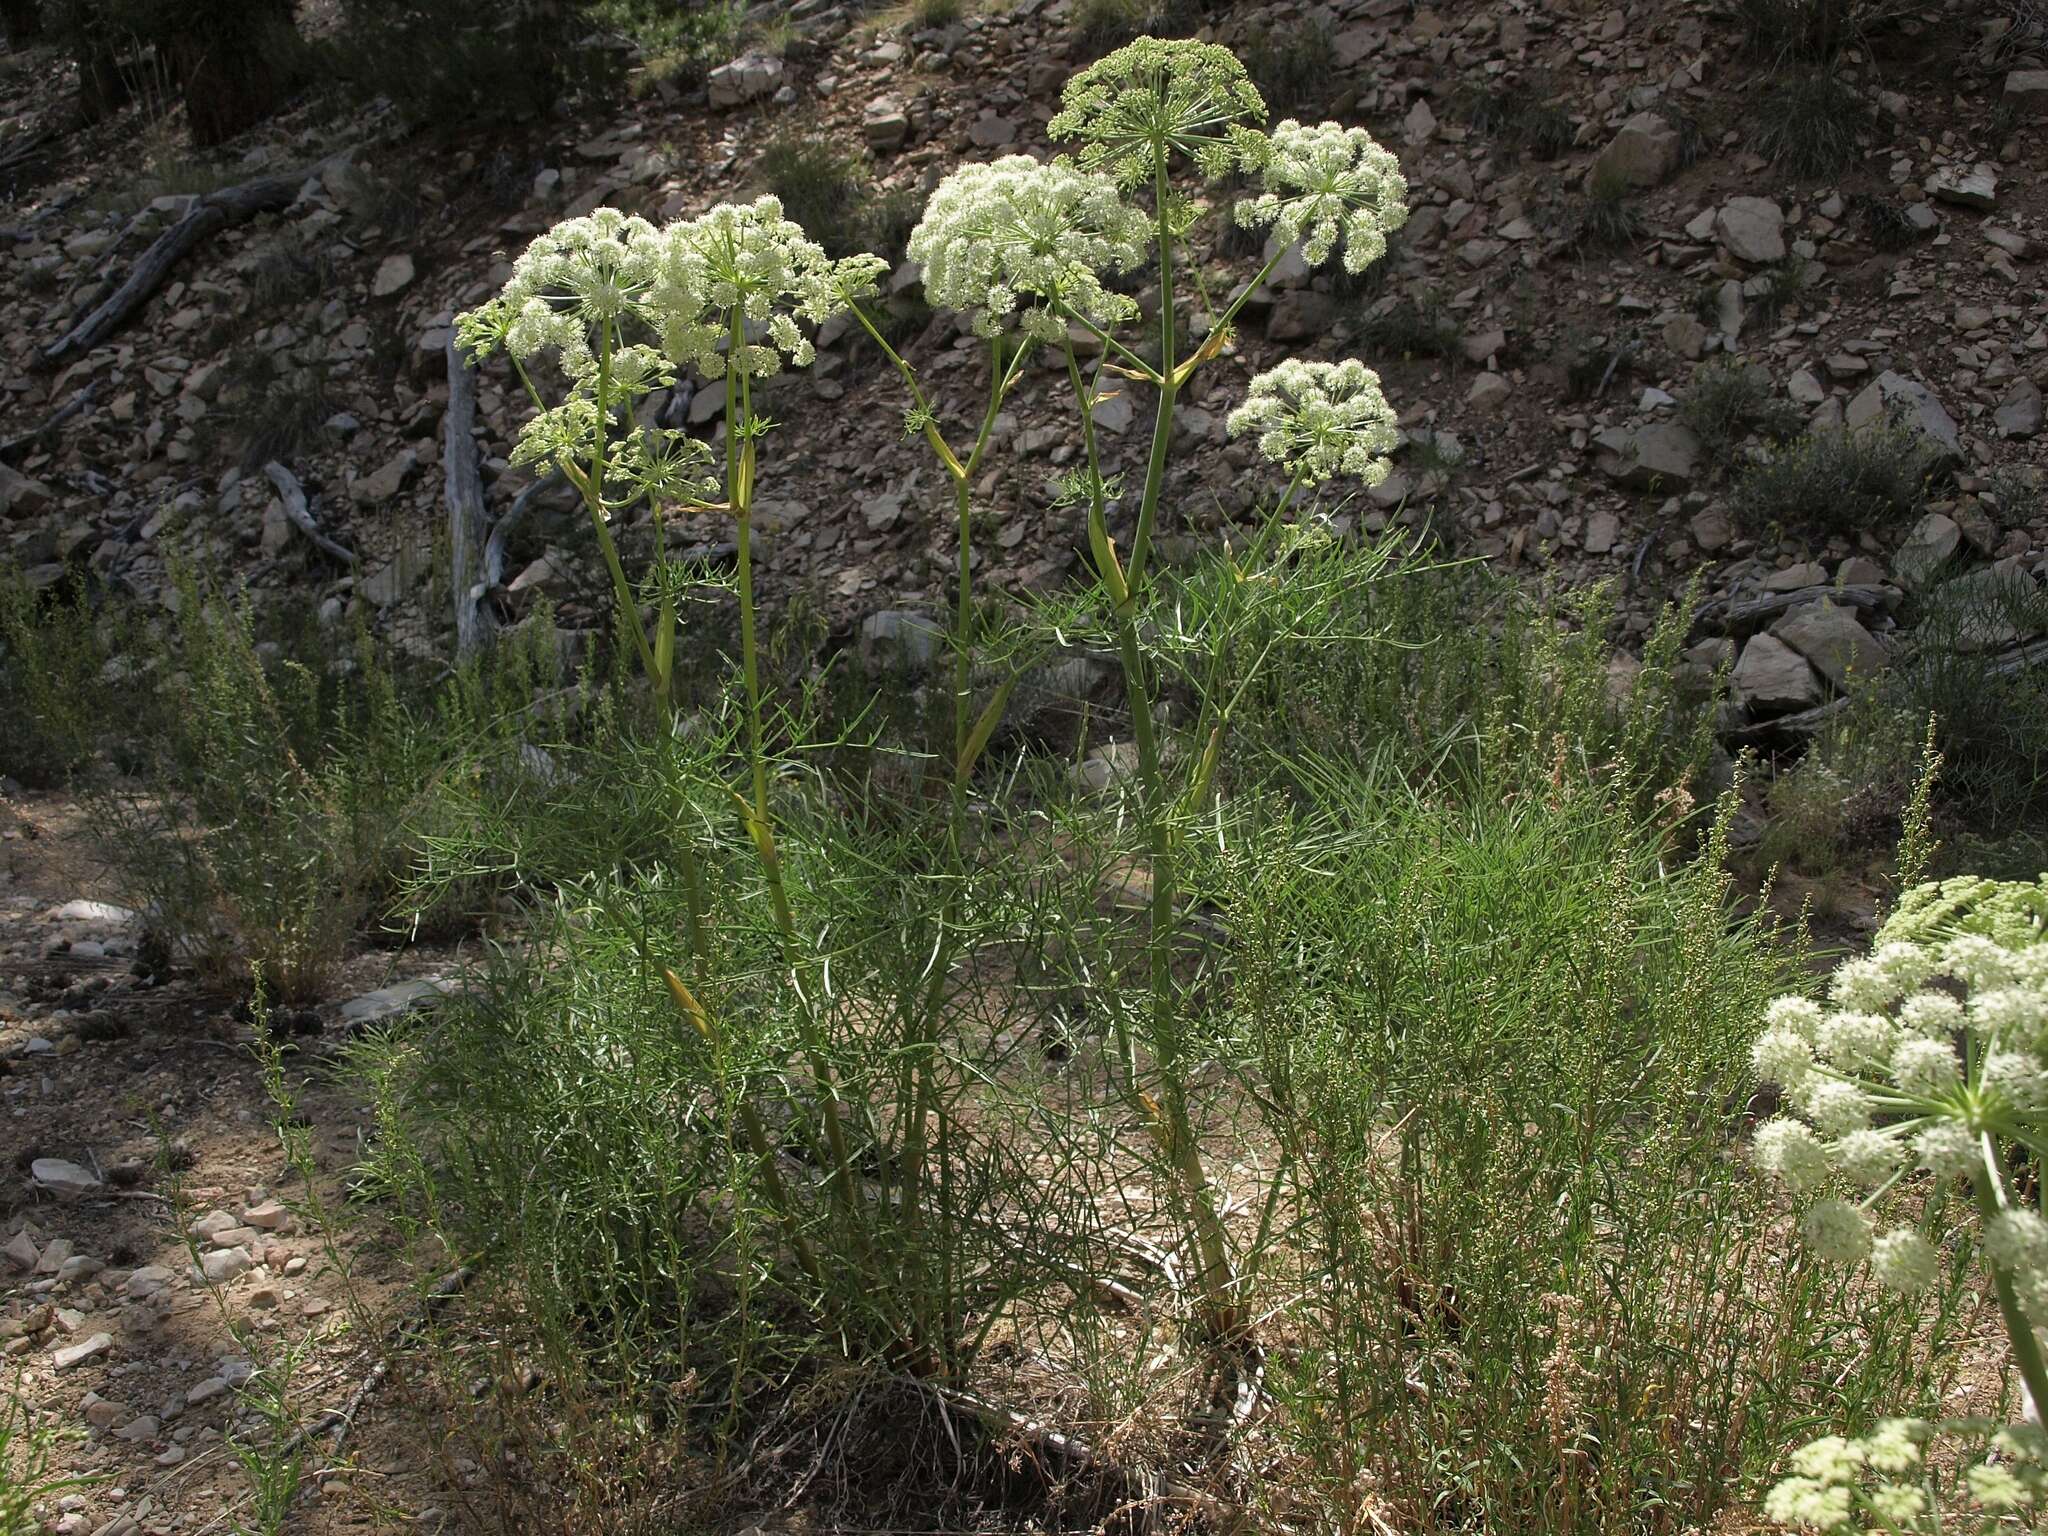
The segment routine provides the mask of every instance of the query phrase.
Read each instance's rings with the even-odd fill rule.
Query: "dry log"
[[[1898,600],[1895,592],[1885,587],[1873,585],[1848,585],[1840,586],[1819,586],[1744,599],[1722,598],[1701,604],[1694,614],[1693,632],[1744,634],[1753,631],[1793,609],[1824,598],[1835,605],[1869,612],[1882,611]]]
[[[93,396],[93,385],[89,384],[74,393],[68,401],[38,426],[23,434],[0,444],[0,463],[15,463],[40,441],[51,434],[66,421],[90,408]]]
[[[278,493],[288,519],[317,547],[351,568],[358,564],[358,556],[322,533],[313,519],[303,489],[294,475],[280,463],[272,461],[265,464],[264,473]]]
[[[484,599],[493,581],[487,572],[485,548],[487,515],[474,432],[477,411],[476,372],[451,330],[445,348],[449,394],[444,419],[443,461],[449,522],[458,663],[468,660],[489,637],[495,625]]]
[[[102,342],[128,320],[164,282],[172,270],[194,250],[225,228],[243,223],[261,213],[288,209],[307,180],[350,151],[345,151],[309,169],[263,177],[202,196],[190,211],[151,244],[116,290],[62,336],[42,349],[36,364],[43,369],[52,369]]]

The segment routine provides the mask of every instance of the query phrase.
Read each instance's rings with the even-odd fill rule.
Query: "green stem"
[[[2033,1324],[2022,1310],[2010,1272],[2006,1268],[1993,1264],[1992,1269],[1995,1288],[2015,1362],[2036,1415],[2048,1414],[2048,1371]],[[1984,1139],[1984,1174],[1976,1180],[1976,1193],[1981,1219],[1987,1225],[2004,1211],[2008,1203],[1999,1156],[1988,1135]]]
[[[1165,781],[1152,712],[1153,696],[1139,640],[1135,603],[1113,608],[1114,625],[1139,760],[1140,812],[1148,844],[1152,890],[1146,946],[1150,1019],[1149,1040],[1161,1085],[1154,1130],[1175,1176],[1176,1205],[1195,1246],[1205,1325],[1213,1338],[1227,1338],[1240,1331],[1227,1238],[1213,1201],[1189,1111],[1172,978],[1172,959],[1177,927],[1175,904],[1176,874],[1170,795]],[[1080,416],[1090,476],[1091,513],[1101,512],[1102,482],[1090,398],[1069,340],[1064,356]]]
[[[1160,277],[1160,383],[1150,455],[1126,579],[1132,593],[1140,591],[1150,552],[1159,497],[1168,458],[1179,381],[1176,377],[1174,265],[1170,210],[1170,193],[1165,156],[1161,153],[1155,171],[1155,218]]]

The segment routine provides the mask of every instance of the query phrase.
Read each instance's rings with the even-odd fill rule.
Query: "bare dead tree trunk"
[[[456,628],[456,656],[458,663],[468,660],[488,639],[495,625],[485,600],[491,582],[485,571],[486,508],[474,431],[477,410],[475,369],[463,353],[452,328],[445,347],[449,397],[444,419],[443,459],[450,534],[451,566]]]
[[[40,0],[0,0],[0,28],[4,28],[6,39],[10,47],[18,49],[41,37],[43,30]]]
[[[289,98],[296,81],[299,37],[293,22],[290,0],[243,0],[238,4],[220,5],[220,11],[171,34],[161,48],[181,88],[193,143],[202,147],[217,145],[272,115]]]

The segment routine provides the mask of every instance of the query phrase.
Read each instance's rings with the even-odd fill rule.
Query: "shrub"
[[[1380,356],[1405,358],[1444,358],[1458,356],[1463,327],[1435,288],[1419,292],[1407,292],[1382,299],[1369,308],[1357,323],[1358,340]]]
[[[1612,249],[1632,244],[1641,234],[1643,227],[1642,215],[1634,203],[1628,182],[1618,175],[1604,171],[1596,176],[1571,216],[1570,235],[1573,244],[1581,248]]]
[[[1334,82],[1336,53],[1334,31],[1329,21],[1314,16],[1282,27],[1257,26],[1249,33],[1240,51],[1247,70],[1275,116],[1291,116],[1323,106]]]
[[[1172,37],[1185,35],[1200,24],[1199,7],[1186,0],[1074,0],[1069,9],[1069,24],[1086,55],[1093,59],[1141,36]]]
[[[1868,113],[1859,95],[1831,68],[1813,68],[1797,70],[1776,78],[1756,100],[1753,141],[1758,150],[1793,175],[1807,179],[1833,176],[1854,163],[1859,155],[1858,135],[1868,122]]]
[[[913,0],[910,18],[913,27],[923,30],[946,28],[959,22],[966,13],[966,0]]]
[[[107,705],[121,693],[107,675],[108,662],[120,649],[116,622],[96,616],[93,597],[82,582],[76,580],[43,593],[19,569],[0,565],[0,714],[10,725],[0,743],[0,773],[43,788],[62,783],[102,745],[101,738],[112,720],[135,718]]]
[[[878,194],[863,158],[843,150],[830,138],[786,130],[769,141],[756,165],[756,174],[767,190],[780,199],[789,218],[806,228],[834,257],[895,246],[899,257],[902,239],[907,238],[907,198],[904,193]]]
[[[197,8],[178,0],[59,0],[52,10],[53,30],[67,44],[78,64],[81,107],[90,121],[124,105],[144,70],[152,67],[163,85],[180,93],[192,141],[203,148],[221,144],[277,111],[296,90],[303,68],[304,44],[295,27],[291,0],[218,0]],[[138,66],[131,57],[138,48],[152,51],[152,66]]]
[[[1467,119],[1474,130],[1491,138],[1499,149],[1511,157],[1526,154],[1539,161],[1552,161],[1572,147],[1577,131],[1568,114],[1555,101],[1547,85],[1520,78],[1471,88],[1461,94]]]
[[[1730,505],[1741,523],[1755,531],[1774,526],[1855,536],[1867,530],[1899,526],[1912,520],[1925,504],[1928,484],[1938,465],[1938,454],[1914,428],[1892,422],[1856,430],[1825,430],[1808,434],[1782,447],[1768,459],[1744,468],[1733,482]]]
[[[1735,0],[1736,18],[1743,31],[1745,46],[1753,54],[1775,60],[1827,61],[1862,41],[1869,30],[1903,10],[1891,0]]]
[[[1679,419],[1694,432],[1711,459],[1725,461],[1732,449],[1754,431],[1779,440],[1795,434],[1802,418],[1790,403],[1775,397],[1768,370],[1736,362],[1707,363],[1697,371],[1678,410]]]

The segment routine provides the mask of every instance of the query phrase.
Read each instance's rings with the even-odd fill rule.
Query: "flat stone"
[[[374,472],[353,481],[349,487],[350,498],[359,505],[374,506],[394,500],[419,467],[419,457],[415,450],[407,448],[401,450]]]
[[[1795,609],[1771,626],[1769,633],[1797,652],[1837,690],[1844,690],[1852,677],[1861,682],[1885,668],[1889,658],[1883,647],[1859,623],[1852,611],[1824,600]]]
[[[1770,573],[1762,583],[1764,590],[1777,595],[1824,584],[1827,578],[1825,568],[1817,562],[1804,561]]]
[[[24,1271],[33,1271],[39,1262],[39,1252],[35,1243],[25,1231],[15,1233],[0,1253],[12,1268]]]
[[[1808,708],[1822,701],[1821,682],[1804,657],[1769,632],[1753,636],[1743,648],[1730,678],[1736,694],[1754,715],[1775,715]]]
[[[1476,376],[1465,397],[1467,405],[1477,411],[1490,413],[1500,408],[1512,395],[1512,386],[1502,374],[1486,370]]]
[[[1845,408],[1844,422],[1852,430],[1861,430],[1896,417],[1942,453],[1949,462],[1959,462],[1963,456],[1956,423],[1930,389],[1921,381],[1887,369],[1854,397]]]
[[[1689,313],[1672,316],[1665,324],[1662,333],[1666,345],[1677,355],[1690,359],[1697,359],[1702,355],[1709,333],[1702,322]]]
[[[289,1210],[281,1202],[270,1200],[251,1207],[245,1212],[244,1221],[249,1227],[272,1232],[281,1231],[290,1225],[291,1217]]]
[[[15,515],[32,516],[49,509],[55,502],[54,492],[45,483],[22,474],[8,465],[0,464],[0,517]]]
[[[98,1332],[78,1343],[66,1346],[53,1352],[51,1358],[54,1368],[61,1371],[71,1369],[108,1351],[114,1343],[111,1333]]]
[[[1794,372],[1787,383],[1787,394],[1795,403],[1810,407],[1818,405],[1827,398],[1828,390],[1821,380],[1809,369],[1802,368]]]
[[[978,147],[990,148],[1007,146],[1015,141],[1018,131],[1017,124],[1012,120],[1000,116],[991,111],[986,111],[969,127],[969,141]]]
[[[2005,78],[2001,94],[2002,103],[2025,116],[2048,116],[2048,69],[2019,69],[2010,71]]]
[[[2004,437],[2022,439],[2034,437],[2043,426],[2043,398],[2041,390],[2029,379],[2023,377],[2016,381],[1992,415],[1994,423]]]
[[[1764,198],[1744,195],[1730,198],[1719,209],[1714,223],[1715,232],[1722,245],[1737,259],[1754,264],[1764,264],[1781,260],[1786,254],[1783,212],[1775,202]]]
[[[52,1158],[38,1158],[31,1163],[31,1178],[38,1187],[64,1198],[74,1198],[99,1189],[102,1181],[88,1170],[70,1161]]]
[[[943,626],[928,615],[910,610],[890,609],[871,614],[860,623],[857,645],[863,664],[872,671],[899,669],[919,671],[931,668],[943,653],[947,638]]]
[[[1718,507],[1708,507],[1695,514],[1688,525],[1694,541],[1703,551],[1712,552],[1720,550],[1732,542],[1733,532],[1727,513]]]
[[[1328,296],[1305,289],[1294,289],[1283,293],[1273,307],[1266,326],[1267,339],[1278,341],[1300,341],[1320,338],[1327,334],[1333,314],[1333,304]]]
[[[1596,158],[1587,175],[1587,187],[1618,184],[1641,188],[1658,187],[1677,170],[1681,144],[1679,131],[1667,118],[1654,111],[1642,111],[1629,118]]]
[[[865,141],[870,149],[879,152],[889,152],[901,148],[907,141],[910,130],[910,121],[903,103],[897,97],[884,95],[871,100],[863,110],[862,128]]]
[[[1587,553],[1595,555],[1609,553],[1620,539],[1620,526],[1618,518],[1611,511],[1601,510],[1593,513],[1587,519],[1582,539],[1582,546]]]
[[[1995,170],[1989,164],[1979,164],[1968,170],[1957,167],[1945,167],[1930,175],[1923,184],[1923,190],[1929,197],[1942,202],[1978,210],[1988,210],[1995,206],[1997,182]]]
[[[434,978],[401,982],[352,998],[339,1007],[339,1020],[355,1029],[393,1019],[429,1003],[438,1001],[452,990],[452,984]]]
[[[412,256],[405,254],[395,254],[384,258],[380,263],[372,280],[371,295],[372,299],[382,299],[396,295],[411,284],[415,277],[415,266]]]
[[[137,915],[133,910],[109,903],[91,900],[80,899],[67,902],[45,914],[50,921],[64,923],[82,922],[112,925],[124,925],[133,921]]]
[[[2038,588],[2015,557],[1961,575],[1940,585],[1929,598],[1924,626],[1936,626],[1947,644],[1962,652],[1997,651],[2040,633]]]
[[[207,1283],[216,1285],[228,1283],[255,1267],[255,1258],[247,1249],[239,1247],[215,1250],[202,1255],[198,1268],[201,1276]]]
[[[783,61],[769,54],[749,53],[713,69],[707,78],[710,105],[714,108],[729,108],[773,94],[782,82],[784,74]]]
[[[1929,513],[1922,517],[1893,558],[1892,571],[1894,578],[1903,586],[1916,589],[1954,558],[1962,544],[1962,531],[1954,520],[1941,513]]]
[[[1626,489],[1679,492],[1689,488],[1696,476],[1700,444],[1691,430],[1677,423],[1661,422],[1634,429],[1611,428],[1594,438],[1601,470]]]

